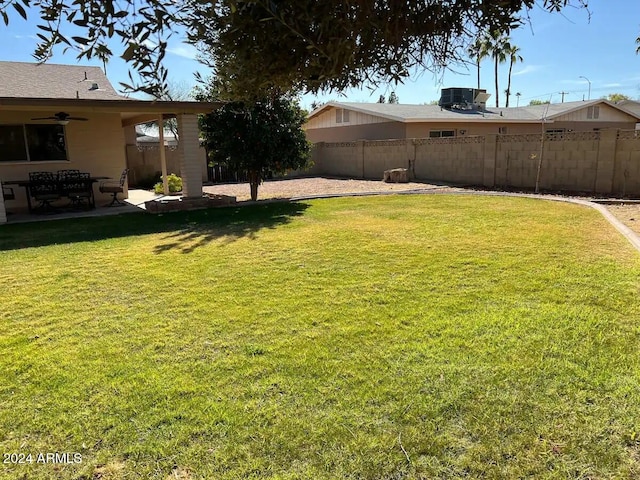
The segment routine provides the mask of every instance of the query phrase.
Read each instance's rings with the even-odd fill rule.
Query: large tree
[[[494,61],[495,100],[497,109],[499,106],[499,72],[498,67],[500,63],[505,63],[508,57],[508,53],[511,48],[509,37],[502,32],[497,30],[493,30],[489,34],[484,36],[485,48]]]
[[[301,90],[314,92],[402,81],[416,68],[440,69],[456,61],[464,62],[466,47],[482,31],[506,32],[527,20],[527,10],[539,5],[555,13],[570,5],[586,8],[588,0],[434,0],[424,1],[388,0],[366,0],[355,2],[340,0],[212,0],[187,0],[179,2],[165,0],[0,0],[0,15],[7,24],[16,17],[37,16],[41,19],[36,57],[41,61],[50,58],[53,47],[60,45],[76,49],[80,58],[97,57],[105,62],[115,54],[124,57],[140,75],[140,79],[132,78],[129,87],[159,95],[167,77],[162,61],[167,48],[167,39],[174,33],[184,34],[203,51],[203,60],[212,64],[218,77],[227,78],[235,97],[247,97],[275,87],[283,91]],[[121,46],[117,49],[117,42],[109,42],[113,38],[119,39]]]
[[[489,55],[488,47],[488,43],[483,36],[477,36],[467,49],[467,53],[471,59],[475,62],[477,73],[477,89],[479,90],[481,87],[481,61]]]
[[[302,168],[306,166],[310,158],[310,145],[302,128],[306,118],[307,112],[301,109],[297,102],[283,96],[274,95],[252,103],[238,102],[230,102],[212,113],[201,117],[200,126],[211,160],[225,165],[234,170],[246,171],[248,175],[252,200],[256,201],[259,186],[269,173],[285,173],[289,170]]]
[[[506,91],[506,102],[505,107],[509,108],[509,100],[511,93],[511,81],[513,65],[517,62],[523,62],[523,57],[519,53],[521,49],[517,46],[509,43],[506,53],[509,60],[508,85]]]

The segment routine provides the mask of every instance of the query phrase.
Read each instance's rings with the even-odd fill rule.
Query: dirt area
[[[303,178],[267,181],[260,186],[258,194],[259,200],[293,198],[307,196],[314,196],[359,193],[396,192],[413,190],[420,191],[436,190],[443,191],[460,191],[465,189],[445,185],[416,182],[394,184],[371,180],[338,179],[317,177]],[[625,205],[610,205],[606,206],[614,215],[635,232],[640,234],[640,204],[627,204]],[[230,184],[208,186],[204,186],[204,191],[208,193],[235,196],[238,201],[245,201],[250,199],[250,192],[248,183]]]
[[[258,200],[281,198],[294,198],[304,196],[329,195],[354,193],[385,192],[416,190],[454,190],[453,188],[442,185],[415,182],[405,183],[385,183],[381,181],[344,179],[334,179],[316,177],[281,180],[266,181],[258,188]],[[248,183],[228,184],[203,187],[206,193],[235,196],[238,201],[248,200],[251,196]]]
[[[606,205],[607,209],[632,230],[636,233],[640,235],[640,204],[636,203],[637,204],[615,205]]]

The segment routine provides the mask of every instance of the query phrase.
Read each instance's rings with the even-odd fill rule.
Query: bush
[[[182,179],[178,176],[172,173],[172,174],[168,175],[167,180],[170,193],[182,192]],[[153,186],[155,193],[159,194],[163,194],[163,185],[162,181]]]

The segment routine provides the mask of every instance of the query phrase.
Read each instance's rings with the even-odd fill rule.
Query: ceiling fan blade
[[[79,117],[72,117],[70,116],[66,118],[67,120],[84,121],[88,121],[88,119],[87,118]]]
[[[58,120],[58,118],[56,117],[39,117],[35,118],[31,118],[31,120]]]

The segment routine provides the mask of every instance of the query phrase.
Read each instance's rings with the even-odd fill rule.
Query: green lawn
[[[640,255],[596,212],[583,207],[528,199],[433,195],[332,199],[156,216],[134,215],[0,227],[0,453],[32,454],[33,464],[1,464],[0,478],[50,479],[173,478],[239,479],[570,478],[574,479],[640,478]],[[81,453],[81,464],[36,463],[38,452]]]

